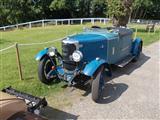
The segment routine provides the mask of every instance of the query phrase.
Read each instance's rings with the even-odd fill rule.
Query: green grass
[[[34,57],[38,52],[40,50],[46,47],[53,46],[57,47],[60,51],[61,47],[61,43],[59,42],[55,42],[57,43],[52,43],[40,45],[26,46],[19,46],[21,63],[22,64],[22,68],[24,80],[23,81],[19,80],[18,68],[17,67],[16,61],[15,48],[10,49],[2,53],[0,53],[0,63],[1,61],[0,68],[0,89],[1,89],[8,86],[12,86],[17,89],[26,92],[30,93],[34,95],[43,96],[48,96],[51,94],[56,94],[64,90],[62,87],[64,84],[63,82],[55,85],[52,85],[48,86],[41,83],[38,79],[37,74],[37,69],[38,63],[39,62],[35,61]],[[39,27],[37,28],[18,30],[3,32],[0,33],[0,49],[4,48],[17,42],[18,43],[36,43],[50,41],[59,38],[61,38],[70,34],[77,33],[82,31],[83,27],[88,26],[92,26],[89,24],[85,24],[87,25],[74,25],[70,26],[66,25],[62,26],[50,26],[43,28]],[[137,27],[138,31],[137,36],[142,38],[144,42],[144,45],[147,45],[159,40],[160,36],[160,29],[158,32],[158,30],[154,33],[149,33],[145,32],[145,27],[147,26],[141,25],[132,24],[129,26],[133,27]],[[105,26],[102,23],[101,26]]]
[[[155,29],[157,31],[153,32],[146,32],[145,28],[146,30],[146,25],[133,24],[129,24],[129,27],[137,28],[137,37],[138,37],[142,38],[144,45],[145,46],[157,41],[160,40],[160,26],[156,26]]]

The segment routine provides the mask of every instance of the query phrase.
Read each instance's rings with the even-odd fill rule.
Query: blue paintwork
[[[113,39],[117,40],[119,39],[118,37],[118,33],[114,33],[114,32],[112,33],[108,32],[105,30],[101,31],[94,32],[96,31],[92,32],[94,31],[89,32],[85,32],[75,35],[68,37],[69,41],[78,41],[80,45],[82,45],[84,46],[78,49],[82,52],[83,56],[83,60],[80,62],[84,63],[82,62],[87,61],[89,62],[93,60],[98,57],[105,60],[109,63],[109,61],[113,61],[111,57],[109,58],[107,54],[110,54],[107,52],[108,46],[106,45],[112,42],[113,41],[114,43]],[[94,53],[94,54],[91,53],[95,52]]]
[[[41,58],[44,58],[42,57],[48,53],[48,48],[45,49],[41,50],[35,57],[37,61],[41,60]]]
[[[141,38],[136,38],[133,42],[132,47],[132,51],[131,51],[134,56],[136,56],[138,53],[138,46],[141,44],[142,40]]]
[[[63,68],[59,66],[57,66],[57,69],[56,67],[58,74],[59,74],[63,76],[65,73]]]
[[[97,69],[103,64],[107,65],[114,64],[115,64],[122,60],[129,55],[131,55],[135,56],[138,52],[138,46],[142,40],[140,38],[136,38],[133,42],[133,40],[132,36],[133,32],[131,29],[125,28],[120,28],[116,30],[119,30],[120,32],[115,31],[111,32],[106,29],[91,30],[83,32],[82,33],[70,36],[62,41],[66,44],[75,44],[76,46],[76,50],[82,51],[83,57],[76,69],[77,70],[71,71],[64,70],[63,66],[57,66],[57,74],[61,76],[66,80],[67,78],[70,82],[69,78],[75,77],[76,73],[80,73],[79,72],[84,63],[89,63],[85,65],[83,71],[82,69],[82,74],[92,77]],[[38,53],[36,56],[36,60],[41,60],[41,58],[48,53],[48,48],[46,48]],[[108,73],[111,75],[111,69]],[[72,58],[67,58],[70,59],[72,62]],[[123,31],[120,30],[125,30],[123,34]]]
[[[76,41],[75,40],[79,42],[95,42],[99,41],[108,40],[111,38],[117,37],[119,35],[116,33],[111,33],[104,31],[106,32],[103,31],[101,32],[84,32],[76,35],[70,36],[69,35],[69,39],[72,41]]]
[[[82,73],[88,76],[93,76],[93,75],[98,68],[103,64],[107,62],[106,61],[102,59],[98,59],[100,60],[94,60],[87,64],[84,69]]]
[[[50,76],[49,77],[53,75],[57,75],[57,71],[55,70],[53,70],[53,71],[46,75]]]
[[[132,35],[133,31],[129,29],[127,29],[128,32],[129,33],[123,36],[118,36],[120,35],[116,32],[110,32],[105,29],[101,29],[103,30],[93,31],[91,31],[83,32],[79,34],[74,35],[67,38],[67,41],[77,41],[80,45],[84,46],[79,48],[83,55],[82,63],[86,61],[89,62],[90,62],[96,58],[98,57],[105,60],[108,64],[114,64],[118,62],[128,55],[131,54],[132,44]],[[92,54],[93,53],[95,54]]]

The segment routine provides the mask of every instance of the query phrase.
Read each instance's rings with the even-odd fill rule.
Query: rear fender
[[[100,66],[106,63],[106,61],[102,59],[96,60],[96,59],[92,61],[86,65],[82,72],[83,74],[87,76],[92,77],[97,70]]]
[[[46,54],[47,56],[48,50],[48,48],[45,49],[40,51],[35,57],[36,60],[38,61],[42,59]]]
[[[137,55],[138,51],[138,47],[141,43],[143,46],[143,42],[141,38],[137,38],[133,41],[132,46],[132,51],[131,51],[133,55]]]

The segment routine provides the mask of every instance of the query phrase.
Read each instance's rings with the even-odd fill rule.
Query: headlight
[[[57,51],[58,50],[54,47],[50,47],[48,51],[49,56],[55,56],[55,55]]]
[[[79,62],[83,57],[83,54],[79,51],[74,51],[72,55],[72,57],[75,62]]]

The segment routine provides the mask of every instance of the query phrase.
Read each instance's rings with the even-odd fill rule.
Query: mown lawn
[[[10,49],[4,52],[0,53],[0,63],[1,61],[0,68],[0,89],[1,89],[8,86],[12,86],[17,89],[26,92],[30,93],[34,95],[43,96],[48,96],[51,94],[55,94],[64,90],[62,87],[65,84],[62,82],[58,84],[48,86],[43,84],[38,80],[37,73],[37,68],[38,64],[37,61],[35,61],[34,57],[38,51],[46,47],[53,46],[57,47],[60,51],[61,50],[61,46],[60,42],[55,42],[57,43],[52,43],[40,45],[26,46],[19,46],[21,63],[22,64],[22,68],[24,80],[23,81],[19,80],[19,77],[17,68],[15,52],[15,48]],[[4,48],[17,42],[18,43],[36,43],[50,41],[58,38],[62,38],[70,34],[72,34],[77,33],[82,31],[83,27],[88,26],[88,27],[92,25],[89,24],[85,24],[87,25],[75,25],[67,26],[69,25],[59,26],[48,26],[44,28],[39,27],[30,29],[16,30],[4,32],[0,32],[0,49]],[[158,32],[158,30],[154,33],[149,33],[145,32],[145,25],[130,24],[129,26],[138,28],[138,31],[137,36],[142,38],[144,42],[144,46],[152,43],[160,39],[160,29]],[[105,26],[102,24],[97,24],[103,26]]]

